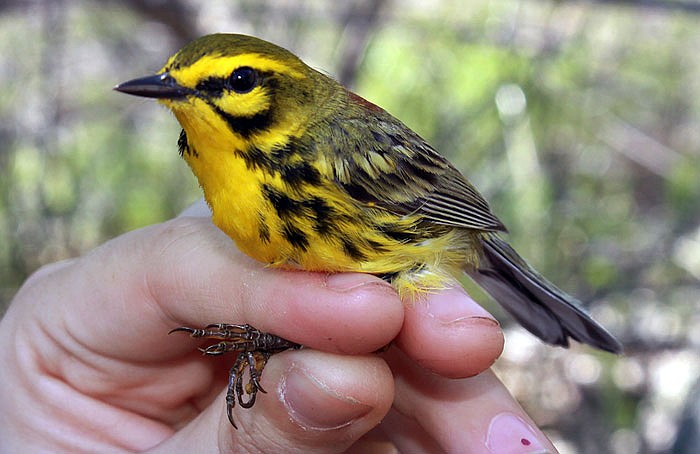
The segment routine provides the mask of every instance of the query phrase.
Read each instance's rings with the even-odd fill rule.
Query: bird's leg
[[[247,324],[211,324],[202,329],[185,327],[176,328],[169,332],[184,332],[189,333],[191,337],[217,340],[217,342],[199,350],[206,355],[219,355],[229,352],[238,352],[235,363],[230,370],[226,396],[226,405],[228,418],[233,427],[237,428],[233,420],[232,412],[237,400],[241,407],[250,408],[254,405],[258,391],[266,393],[259,381],[266,364],[271,355],[289,349],[300,349],[300,345],[274,335],[262,332]],[[248,380],[244,385],[244,378],[247,372]],[[245,400],[244,393],[248,396]]]

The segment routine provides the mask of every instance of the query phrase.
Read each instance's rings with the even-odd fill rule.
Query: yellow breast
[[[291,138],[287,135],[269,135],[258,141],[257,148],[251,148],[251,143],[229,132],[225,122],[218,116],[192,117],[192,112],[208,111],[187,106],[186,114],[172,108],[187,134],[187,146],[183,148],[183,156],[197,177],[213,213],[212,221],[234,240],[240,250],[255,259],[269,265],[331,272],[356,271],[389,276],[401,294],[411,294],[443,286],[453,272],[475,259],[466,256],[466,251],[475,250],[467,244],[475,240],[458,229],[420,242],[406,242],[390,232],[420,232],[419,217],[399,216],[354,200],[323,172],[323,166],[306,158],[286,159],[284,168],[274,168],[278,164],[269,150],[284,150],[284,146]],[[303,176],[298,178],[285,174],[285,168]]]

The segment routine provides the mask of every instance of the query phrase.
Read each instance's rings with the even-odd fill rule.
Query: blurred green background
[[[627,354],[618,358],[576,345],[568,351],[547,347],[513,324],[478,289],[472,292],[503,320],[508,345],[495,370],[563,453],[644,453],[681,452],[691,433],[681,431],[684,407],[700,374],[700,4],[690,1],[407,1],[176,1],[6,0],[0,3],[0,303],[3,309],[24,280],[41,265],[83,253],[121,233],[173,217],[200,196],[195,179],[177,155],[178,126],[171,115],[154,103],[111,92],[115,83],[154,72],[185,42],[203,34],[222,31],[252,34],[282,45],[396,115],[450,158],[481,190],[510,230],[510,242],[546,276],[587,303],[593,314],[625,343]]]

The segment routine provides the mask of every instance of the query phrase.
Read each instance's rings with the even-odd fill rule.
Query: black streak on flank
[[[337,221],[336,211],[322,199],[318,197],[314,197],[308,201],[308,206],[313,212],[315,217],[314,230],[323,236],[328,235],[336,231],[338,227],[333,223]]]
[[[266,152],[256,147],[251,147],[245,151],[237,151],[236,154],[242,158],[246,163],[247,168],[262,170],[272,175],[279,174],[280,178],[291,188],[295,190],[300,190],[304,184],[315,185],[321,184],[321,174],[308,160],[302,159],[295,159],[293,163],[291,157],[297,157],[299,153],[303,153],[294,140],[290,140],[285,146],[278,147]]]
[[[312,165],[309,159],[295,159],[293,163],[291,158],[300,156],[310,158],[304,154],[307,150],[294,139],[290,139],[284,146],[273,148],[269,153],[265,153],[260,150],[256,149],[249,150],[249,158],[254,166],[265,168],[271,173],[278,173],[283,181],[293,189],[298,189],[305,184],[318,185],[321,180],[320,172]]]
[[[366,255],[358,248],[356,244],[349,239],[344,237],[341,239],[344,252],[351,258],[354,260],[361,261],[366,260]]]
[[[280,218],[292,221],[296,218],[306,217],[314,220],[313,229],[321,235],[329,235],[335,231],[334,221],[336,220],[335,210],[322,199],[318,197],[302,200],[296,200],[269,185],[264,184],[261,189],[264,196],[272,205]]]
[[[376,252],[386,252],[387,250],[380,242],[369,239],[366,240],[369,246]]]
[[[270,231],[265,218],[262,214],[259,214],[258,218],[258,235],[261,241],[266,244],[270,242]]]
[[[270,174],[276,165],[269,155],[265,154],[263,151],[256,147],[251,147],[245,152],[237,150],[233,152],[244,160],[248,169],[261,169],[268,170]]]
[[[316,185],[320,183],[320,173],[309,162],[301,162],[291,165],[283,165],[280,170],[280,176],[291,188],[299,189],[302,185],[307,184]]]
[[[304,207],[302,202],[295,200],[278,190],[267,184],[263,184],[262,189],[263,195],[268,199],[275,209],[280,218],[288,218],[294,216],[302,216],[303,214]]]
[[[285,238],[293,247],[298,248],[305,252],[308,248],[309,244],[308,239],[305,233],[290,223],[286,222],[283,227],[282,233]]]

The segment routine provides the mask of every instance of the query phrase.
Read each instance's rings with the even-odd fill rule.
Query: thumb
[[[259,394],[255,405],[251,410],[234,407],[233,415],[239,430],[232,428],[227,418],[223,394],[215,399],[198,417],[152,452],[171,452],[175,449],[180,452],[298,452],[309,453],[345,450],[366,433],[379,424],[391,407],[394,393],[394,384],[390,370],[383,360],[375,356],[344,356],[310,350],[284,352],[272,357],[266,367],[262,383],[268,394]]]

